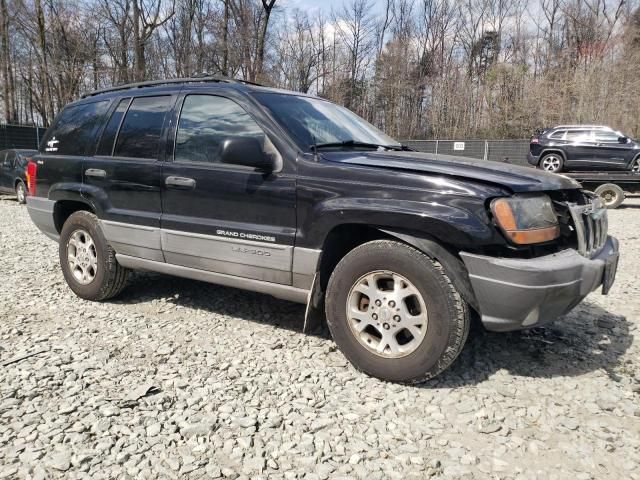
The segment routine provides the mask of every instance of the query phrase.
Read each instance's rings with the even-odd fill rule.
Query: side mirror
[[[262,145],[256,138],[250,137],[229,137],[223,141],[221,155],[221,159],[222,163],[252,167],[258,170],[268,172],[272,172],[275,168],[275,163],[273,159],[263,151]]]
[[[619,143],[624,144],[628,143],[629,140],[628,137],[625,136],[621,136],[617,138]]]

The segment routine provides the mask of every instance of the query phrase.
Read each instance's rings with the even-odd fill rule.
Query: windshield
[[[396,141],[346,108],[321,99],[285,94],[260,93],[255,96],[269,110],[284,129],[288,131],[299,146],[305,150],[310,150],[315,145],[341,143],[346,142],[351,148],[356,147],[358,143],[372,144],[397,148],[402,146]]]

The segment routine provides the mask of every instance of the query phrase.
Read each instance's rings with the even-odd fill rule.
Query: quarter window
[[[563,139],[566,132],[566,130],[559,130],[550,135],[550,138],[553,139]]]
[[[269,151],[273,146],[257,123],[236,103],[226,98],[208,95],[190,95],[185,98],[180,117],[176,134],[175,161],[182,162],[217,163],[221,162],[221,148],[224,140],[230,137],[255,137]]]
[[[171,96],[155,96],[153,97],[139,97],[134,99],[125,116],[118,134],[114,151],[114,156],[137,158],[158,159],[159,146],[165,119],[171,105]]]
[[[123,98],[120,102],[112,114],[106,126],[99,144],[96,154],[99,155],[111,156],[113,151],[114,142],[124,114],[130,102],[130,98]]]
[[[42,148],[47,153],[62,155],[84,155],[88,147],[94,140],[94,132],[108,108],[109,101],[94,102],[68,106],[64,109],[57,118],[51,128],[48,129],[43,139]]]

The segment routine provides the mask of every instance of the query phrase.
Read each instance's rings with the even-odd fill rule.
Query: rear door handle
[[[170,176],[165,178],[165,185],[170,188],[177,189],[182,189],[186,190],[195,189],[196,183],[195,179],[183,177],[174,176]]]
[[[92,177],[105,178],[107,174],[105,170],[99,169],[90,168],[85,171],[85,176]]]

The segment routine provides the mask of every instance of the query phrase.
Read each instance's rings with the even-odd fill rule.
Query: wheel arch
[[[64,224],[69,217],[74,213],[78,211],[87,211],[95,214],[94,208],[85,200],[80,197],[75,198],[65,199],[56,201],[54,205],[53,215],[55,228],[60,235]]]
[[[543,150],[542,151],[539,156],[538,165],[540,165],[540,163],[545,156],[549,154],[557,154],[561,156],[564,163],[567,160],[566,155],[561,149],[551,147]]]
[[[478,304],[470,282],[466,268],[453,247],[442,243],[435,238],[425,233],[392,227],[374,226],[359,224],[342,224],[333,228],[326,237],[318,264],[319,281],[317,285],[321,292],[325,292],[332,272],[343,257],[358,246],[370,241],[387,239],[399,241],[415,248],[441,264],[464,300],[476,310],[478,310]],[[317,294],[312,298],[320,298]]]

